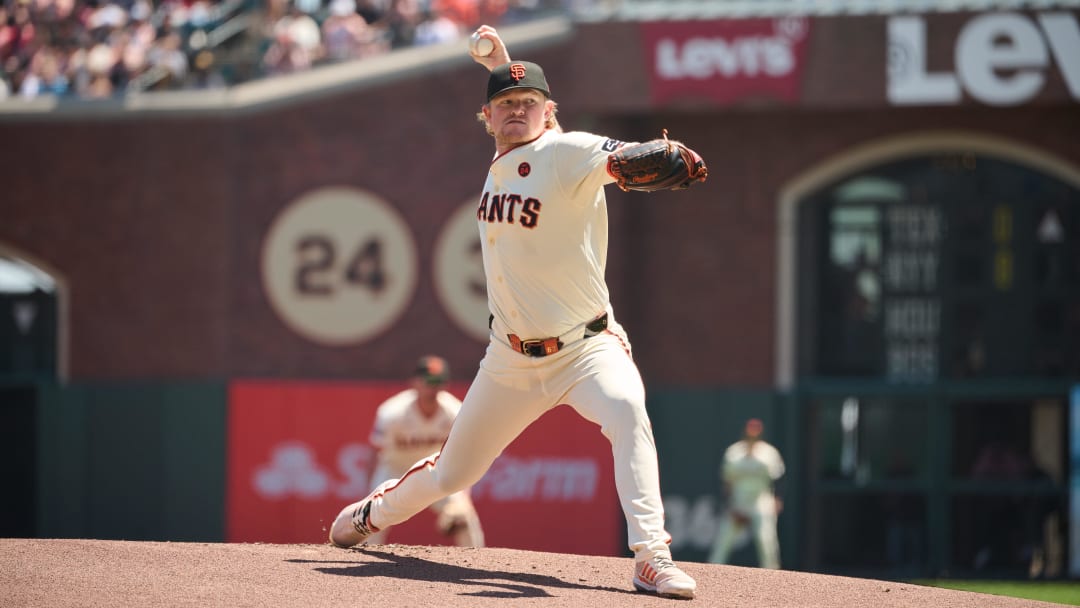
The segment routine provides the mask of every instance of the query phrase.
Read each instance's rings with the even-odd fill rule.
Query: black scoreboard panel
[[[800,207],[800,276],[815,278],[800,284],[800,374],[804,376],[884,378],[896,382],[924,383],[944,379],[1023,377],[1056,378],[1080,375],[1080,189],[1054,176],[1015,163],[977,154],[963,152],[917,157],[863,169],[812,195]]]

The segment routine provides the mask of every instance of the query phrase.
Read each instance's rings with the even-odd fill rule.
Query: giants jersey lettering
[[[426,417],[418,408],[415,389],[408,389],[390,398],[378,408],[373,429],[369,441],[379,452],[379,461],[393,470],[405,470],[420,459],[440,450],[461,407],[460,400],[443,390],[437,394],[438,408],[431,417]]]
[[[605,310],[609,296],[604,277],[608,234],[606,200],[603,186],[615,181],[607,171],[607,156],[623,143],[584,132],[560,133],[549,129],[539,139],[494,158],[477,209],[490,309],[502,325],[523,338],[558,336]]]

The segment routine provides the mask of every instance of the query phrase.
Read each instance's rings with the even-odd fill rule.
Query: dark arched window
[[[58,371],[57,349],[58,337],[56,284],[50,276],[23,260],[0,255],[0,379],[38,379],[55,377]]]
[[[800,308],[798,366],[801,377],[875,377],[895,382],[922,383],[952,379],[1021,377],[1060,378],[1080,375],[1080,189],[1035,169],[979,153],[926,154],[865,168],[828,184],[799,204],[799,278]]]

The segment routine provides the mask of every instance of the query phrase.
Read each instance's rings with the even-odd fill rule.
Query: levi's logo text
[[[540,201],[531,197],[525,198],[517,194],[493,194],[485,192],[479,203],[477,214],[478,222],[516,224],[526,228],[535,228],[538,222],[540,210],[542,206]]]
[[[625,143],[614,139],[607,139],[602,146],[602,150],[606,152],[613,152],[625,144]]]
[[[519,63],[515,63],[510,66],[509,72],[512,78],[516,81],[520,81],[525,77],[526,73],[526,69],[524,65]]]

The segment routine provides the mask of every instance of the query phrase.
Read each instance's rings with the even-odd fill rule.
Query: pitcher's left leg
[[[669,547],[671,538],[664,526],[664,511],[660,492],[658,459],[650,422],[646,411],[644,388],[639,372],[625,347],[625,336],[620,334],[603,334],[590,339],[575,363],[573,372],[580,378],[567,393],[565,401],[587,419],[600,425],[602,432],[612,444],[616,487],[627,523],[629,548],[635,553],[635,567],[632,582],[638,591],[656,592],[659,596],[686,599],[695,597],[696,582],[673,563]]]
[[[664,514],[660,493],[657,455],[650,422],[645,407],[645,391],[639,372],[629,355],[621,348],[612,336],[601,335],[587,340],[591,343],[574,366],[580,379],[568,392],[565,401],[585,418],[599,425],[603,434],[612,444],[616,487],[628,525],[628,547],[636,553],[642,552],[667,551],[670,538],[664,527]]]

